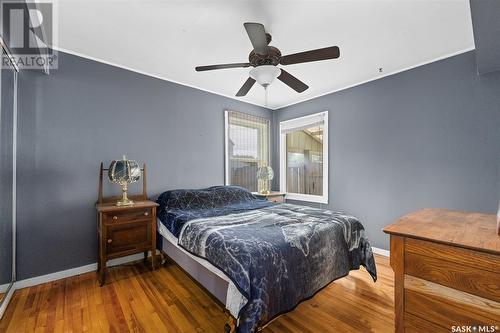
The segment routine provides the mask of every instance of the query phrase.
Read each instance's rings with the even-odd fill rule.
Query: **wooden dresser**
[[[478,213],[431,209],[426,209],[403,216],[400,220],[384,229],[390,236],[390,263],[395,273],[395,331],[416,333],[425,332],[470,332],[500,332],[500,238],[496,231],[496,216]]]

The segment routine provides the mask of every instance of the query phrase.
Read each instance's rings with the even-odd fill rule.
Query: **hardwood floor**
[[[152,273],[142,262],[110,269],[109,282],[100,288],[95,273],[89,273],[28,288],[17,290],[0,324],[0,332],[187,332],[222,332],[226,318],[218,304],[201,288],[188,277],[177,265],[170,263]],[[393,332],[393,280],[388,258],[377,256],[378,282],[374,284],[365,270],[353,271],[348,277],[337,280],[321,291],[313,298],[300,304],[295,310],[274,320],[263,331],[267,333],[316,332]]]

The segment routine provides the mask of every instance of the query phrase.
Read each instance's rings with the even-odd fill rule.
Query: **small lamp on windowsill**
[[[261,194],[268,194],[270,193],[269,188],[269,182],[274,178],[274,174],[273,169],[269,166],[262,166],[258,168],[257,174],[257,178],[258,180],[262,180],[265,185],[263,187],[259,192]]]
[[[127,190],[128,184],[136,182],[139,180],[141,174],[141,170],[137,162],[132,160],[128,160],[124,155],[122,160],[113,160],[110,165],[108,171],[108,177],[110,182],[120,184],[122,188],[122,196],[121,200],[117,201],[116,204],[118,206],[129,206],[135,203],[127,197]]]

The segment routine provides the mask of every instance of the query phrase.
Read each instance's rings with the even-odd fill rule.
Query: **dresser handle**
[[[113,216],[113,220],[117,220],[119,218],[117,216]]]
[[[144,215],[147,216],[149,215],[149,212],[145,212]]]
[[[112,243],[113,240],[112,239],[108,239],[107,242],[108,244]]]

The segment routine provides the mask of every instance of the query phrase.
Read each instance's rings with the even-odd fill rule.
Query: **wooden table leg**
[[[105,284],[106,276],[106,270],[107,270],[105,261],[103,262],[100,258],[99,263],[99,268],[98,273],[99,283],[101,287]]]
[[[101,287],[105,284],[106,272],[106,265],[107,267],[105,252],[105,248],[104,237],[103,233],[104,233],[102,222],[102,214],[98,214],[98,219],[97,217],[98,223],[98,271],[97,269],[98,276],[98,280]]]
[[[157,231],[156,224],[157,224],[156,217],[156,207],[153,207],[152,210],[153,214],[152,215],[152,222],[151,249],[151,260],[152,270],[155,270],[157,266],[156,265],[156,238],[156,229]]]
[[[154,247],[151,252],[151,260],[152,270],[155,270],[157,266],[157,261],[156,250]]]
[[[395,311],[395,333],[404,333],[404,261],[404,238],[397,236],[391,235],[390,240],[390,264],[393,269],[394,273],[394,277]]]

